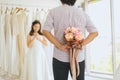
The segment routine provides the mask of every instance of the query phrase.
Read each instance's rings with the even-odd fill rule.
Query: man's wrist
[[[60,44],[57,44],[56,47],[59,48],[63,45]]]

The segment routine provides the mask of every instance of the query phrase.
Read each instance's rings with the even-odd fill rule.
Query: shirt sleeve
[[[54,27],[53,22],[53,16],[51,11],[50,11],[47,16],[43,29],[44,30],[46,30],[50,32],[53,28]]]
[[[89,33],[96,32],[97,32],[97,29],[92,22],[90,18],[87,14],[85,14],[86,20],[86,27],[85,27]]]

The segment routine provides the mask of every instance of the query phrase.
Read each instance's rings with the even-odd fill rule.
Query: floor
[[[90,77],[86,76],[85,80],[110,80],[108,79],[103,79]]]
[[[105,79],[93,77],[89,76],[85,76],[85,80],[112,80],[110,79]],[[8,74],[7,76],[4,75],[0,75],[0,80],[18,80],[20,79],[10,79]],[[69,79],[67,80],[72,80],[70,75],[69,74]],[[3,79],[3,78],[4,78],[5,79]]]
[[[111,79],[107,79],[97,78],[89,76],[85,76],[85,80],[109,80]],[[72,80],[70,76],[68,80]]]
[[[108,79],[103,79],[90,77],[86,76],[85,80],[110,80]],[[0,77],[0,80],[10,80],[8,79],[1,79]]]

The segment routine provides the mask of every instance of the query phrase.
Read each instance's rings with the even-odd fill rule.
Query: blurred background
[[[86,80],[120,80],[120,30],[120,4],[119,6],[120,1],[118,0],[77,0],[76,5],[78,8],[83,8],[85,11],[90,17],[95,25],[98,29],[99,33],[99,35],[92,43],[87,46],[85,51],[86,55]],[[12,72],[12,70],[10,71],[8,70],[12,69],[12,67],[15,67],[14,64],[17,63],[16,70],[21,68],[18,67],[19,60],[22,60],[24,55],[26,54],[26,46],[25,44],[26,36],[31,28],[31,24],[33,20],[37,19],[41,21],[43,27],[47,15],[50,9],[51,9],[60,5],[61,5],[60,0],[0,0],[0,19],[4,21],[2,22],[1,20],[0,29],[1,27],[0,33],[0,77],[1,76],[0,80],[14,80],[11,76],[13,77],[17,74],[18,77],[22,72],[22,70],[18,70],[15,74],[13,69],[13,74],[14,75],[9,75],[9,72]],[[21,22],[20,25],[15,25],[16,28],[23,26],[25,33],[24,31],[24,35],[19,35],[20,37],[16,38],[15,39],[11,36],[13,39],[11,40],[11,44],[7,45],[9,50],[11,51],[11,54],[7,55],[8,54],[4,54],[5,51],[7,52],[8,51],[3,49],[4,47],[4,43],[6,43],[7,42],[2,42],[4,36],[1,34],[5,33],[2,31],[8,30],[8,33],[10,28],[8,27],[9,28],[2,27],[4,25],[1,23],[8,24],[11,20],[8,21],[2,18],[2,14],[3,15],[10,13],[10,14],[14,13],[14,9],[15,10],[20,14],[20,10],[24,10],[25,16],[23,17],[24,19],[23,25],[21,25],[23,20],[21,19],[17,22]],[[48,47],[46,48],[47,50],[46,52],[52,53],[50,54],[48,54],[50,63],[52,62],[52,58],[50,58],[50,56],[52,57],[53,45],[49,43]],[[9,56],[6,58],[8,58],[12,59],[10,66],[13,66],[10,68],[10,69],[4,65],[7,64],[7,61],[5,61],[6,55]],[[25,39],[21,40],[23,41],[20,40],[22,44],[16,44],[17,40],[21,37]],[[21,49],[17,51],[19,52],[15,52],[17,48],[18,47],[20,46],[23,48],[19,48],[17,49]],[[17,24],[15,18],[13,22]],[[22,61],[20,61],[20,65],[22,66]],[[18,62],[14,62],[18,59],[19,59]],[[16,78],[15,80],[19,80],[21,79]],[[14,35],[14,37],[17,37],[18,35]],[[24,52],[21,52],[20,50],[24,50]],[[69,80],[71,80],[71,77],[69,77]],[[85,34],[87,35],[87,31]],[[12,54],[12,58],[10,56],[11,56]],[[9,40],[8,43],[10,42]],[[19,53],[19,55],[17,54],[18,53]]]

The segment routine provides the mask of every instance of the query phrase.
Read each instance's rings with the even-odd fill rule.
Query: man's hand
[[[75,48],[82,50],[82,42],[85,40],[83,39],[79,41],[73,41],[70,43],[74,49]]]
[[[68,44],[63,44],[65,45],[60,45],[58,48],[61,50],[67,52],[65,51],[69,51],[67,50],[71,48]]]

